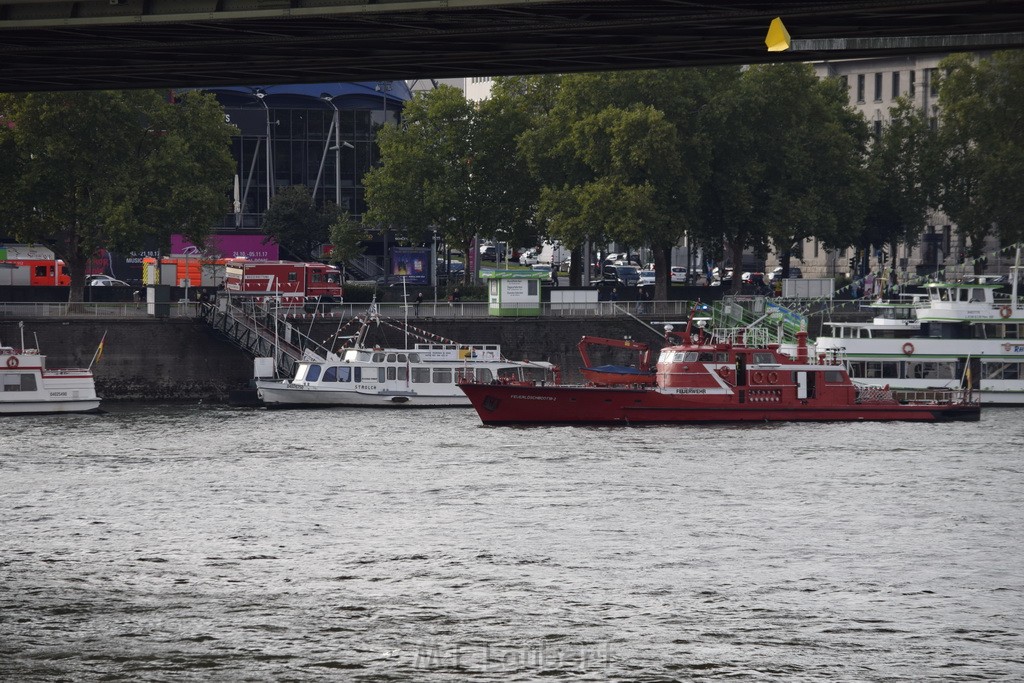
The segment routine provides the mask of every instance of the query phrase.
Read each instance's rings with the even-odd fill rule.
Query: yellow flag
[[[790,36],[781,19],[777,17],[771,21],[765,41],[768,51],[774,52],[785,51],[790,48],[791,41]]]

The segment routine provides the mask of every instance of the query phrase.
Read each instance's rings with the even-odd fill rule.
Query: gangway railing
[[[272,326],[278,323],[256,314],[254,309],[251,314],[238,307],[226,305],[220,306],[204,302],[198,316],[231,343],[254,357],[269,357],[275,359],[275,368],[279,377],[293,377],[296,365],[302,357],[302,349],[282,337],[281,331]]]

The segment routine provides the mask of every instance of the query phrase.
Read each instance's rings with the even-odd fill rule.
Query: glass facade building
[[[349,83],[329,83],[270,86],[237,86],[202,89],[218,98],[228,121],[238,127],[239,133],[232,140],[232,153],[236,163],[233,209],[215,229],[219,232],[258,230],[264,213],[277,192],[291,185],[307,185],[317,205],[333,201],[358,220],[366,209],[362,177],[377,163],[379,156],[375,141],[377,132],[384,123],[397,123],[404,104],[412,97],[404,80]]]

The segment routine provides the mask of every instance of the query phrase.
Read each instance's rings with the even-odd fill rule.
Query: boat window
[[[412,382],[415,383],[430,383],[431,371],[429,367],[414,367],[411,374]]]
[[[694,351],[690,352],[678,352],[674,354],[673,361],[676,362],[696,362],[698,354]]]
[[[440,384],[451,384],[453,381],[453,374],[451,369],[447,368],[435,368],[433,371],[433,382]]]
[[[377,383],[385,383],[385,368],[380,366],[377,370]]]
[[[422,361],[421,360],[419,354],[415,353],[410,353],[408,357],[409,357],[410,362],[414,363],[418,363]]]
[[[716,355],[712,352],[699,352],[698,359],[699,362],[713,362]]]
[[[911,361],[907,363],[907,377],[917,379],[926,379],[947,380],[955,378],[955,364],[951,362],[917,362]]]
[[[844,376],[842,372],[838,370],[827,370],[823,372],[825,382],[835,384],[840,383],[844,383]]]
[[[26,391],[36,391],[36,383],[34,374],[30,373],[5,373],[2,386],[0,389],[5,392]]]
[[[494,377],[492,372],[490,368],[478,368],[476,374],[476,381],[479,383],[489,383],[494,381]]]
[[[725,352],[716,352],[714,358],[715,362],[724,363],[728,362],[728,354]]]
[[[398,354],[397,357],[398,362],[403,363],[404,363],[408,362],[408,358],[406,354]]]
[[[353,381],[358,382],[362,381],[362,367],[354,367],[353,370]]]
[[[776,361],[774,355],[770,353],[759,352],[753,354],[753,364],[776,364]]]
[[[997,379],[1016,380],[1021,377],[1021,364],[1015,362],[987,361],[982,363],[982,377],[985,379]]]
[[[394,381],[397,377],[397,368],[393,366],[386,367],[386,374],[387,380]]]
[[[848,369],[850,377],[864,378],[866,375],[865,362],[861,361],[851,361],[848,365]]]
[[[342,366],[337,368],[338,372],[338,377],[337,381],[342,382],[349,382],[351,378],[351,374],[352,368],[346,366]]]
[[[305,379],[310,382],[314,382],[318,380],[320,376],[322,369],[320,365],[313,364],[309,366],[307,370]]]
[[[393,363],[397,361],[397,357],[396,354],[390,353],[392,354],[387,354],[386,358],[386,362]]]
[[[971,290],[972,294],[971,300],[975,302],[985,302],[985,290],[982,288],[976,288]]]
[[[374,353],[372,357],[372,362],[376,363],[380,363],[384,362],[385,356],[383,353]]]
[[[897,378],[899,375],[899,367],[900,363],[892,361],[881,362],[877,361],[868,361],[865,363],[866,369],[865,377],[870,378]]]
[[[333,382],[337,381],[337,376],[338,366],[332,366],[327,368],[324,372],[322,382]]]

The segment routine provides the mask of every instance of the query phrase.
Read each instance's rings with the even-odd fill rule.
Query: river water
[[[843,424],[614,428],[484,428],[471,410],[396,411],[366,410],[268,411],[223,406],[113,405],[105,415],[6,418],[0,436],[0,679],[14,681],[90,680],[343,681],[727,680],[1024,680],[1024,409],[986,409],[980,424]]]

